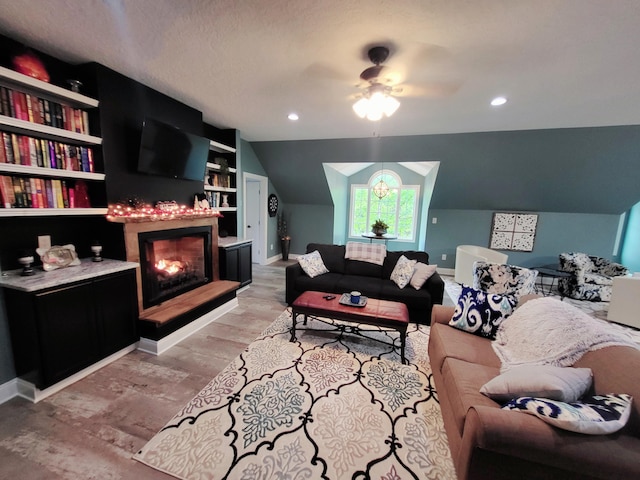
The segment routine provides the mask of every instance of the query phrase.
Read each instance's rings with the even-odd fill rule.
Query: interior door
[[[247,179],[245,192],[246,196],[246,212],[245,216],[246,224],[246,238],[252,240],[254,253],[253,259],[253,263],[261,263],[261,259],[264,254],[261,247],[263,243],[261,234],[262,230],[260,225],[261,221],[260,182],[249,179]]]

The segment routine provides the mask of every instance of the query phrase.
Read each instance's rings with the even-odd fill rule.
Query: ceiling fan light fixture
[[[353,108],[354,112],[361,118],[365,118],[367,114],[368,110],[368,105],[369,101],[366,97],[361,97],[355,104],[354,102]]]
[[[355,113],[361,118],[366,118],[371,121],[378,121],[384,116],[390,117],[399,108],[400,103],[397,99],[390,95],[388,90],[380,84],[376,84],[367,88],[363,97],[358,100],[353,106]]]

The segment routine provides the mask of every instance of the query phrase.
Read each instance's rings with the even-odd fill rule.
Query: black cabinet
[[[220,279],[240,282],[240,288],[252,282],[252,244],[249,242],[236,245],[221,247],[219,248],[220,274]]]
[[[128,270],[52,289],[33,292],[4,289],[17,376],[42,389],[48,387],[138,341],[137,326],[137,297],[135,270]]]

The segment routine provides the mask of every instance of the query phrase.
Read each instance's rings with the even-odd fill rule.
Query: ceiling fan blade
[[[461,82],[429,82],[431,83],[415,84],[402,84],[402,90],[396,93],[394,90],[394,95],[400,97],[421,97],[436,98],[447,97],[453,95],[461,88],[462,84]]]

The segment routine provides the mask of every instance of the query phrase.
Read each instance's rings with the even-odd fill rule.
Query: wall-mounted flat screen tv
[[[142,173],[181,179],[202,181],[204,180],[210,142],[206,138],[192,134],[175,127],[147,117],[143,124],[137,170]]]

